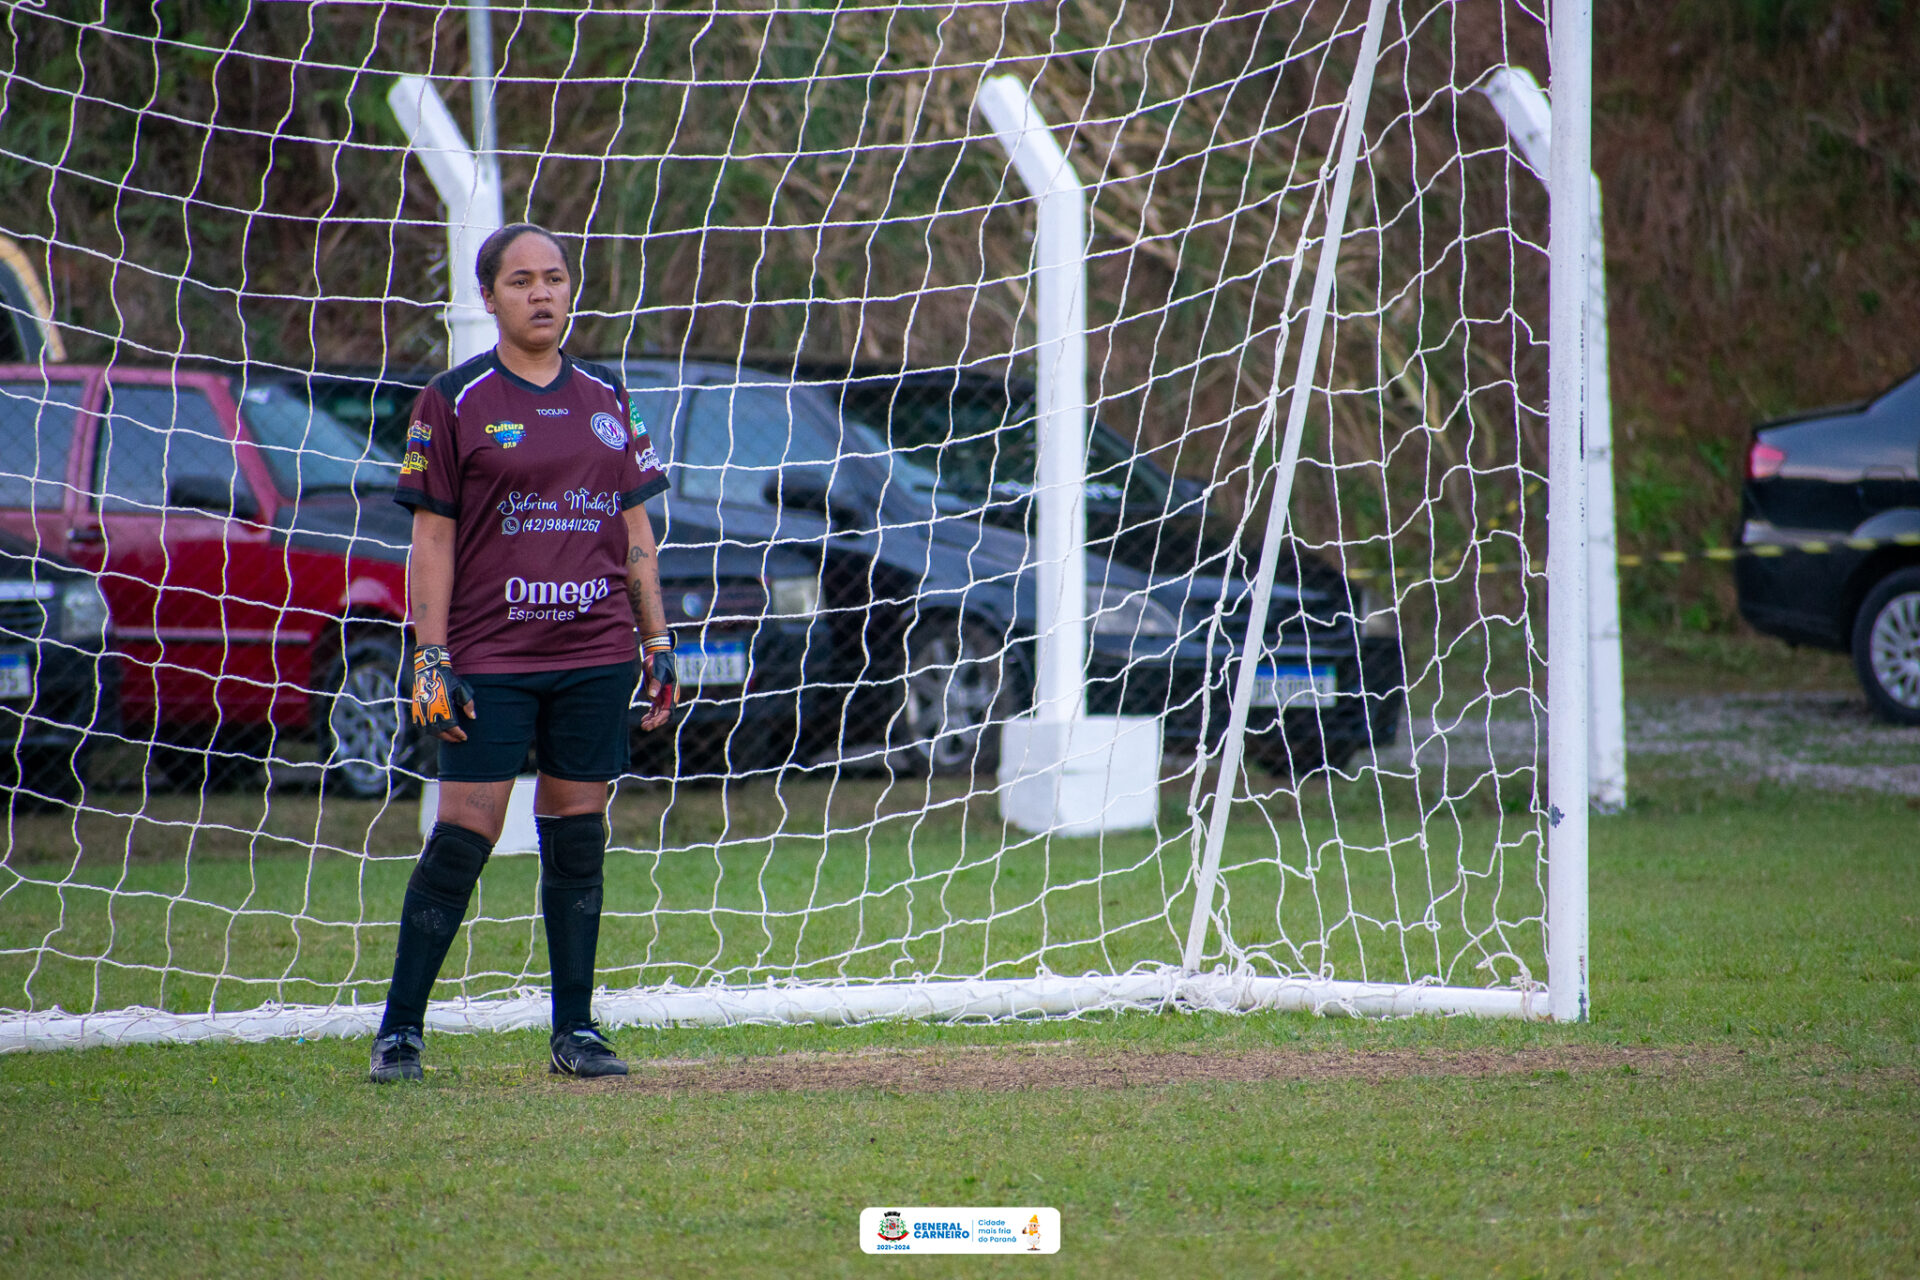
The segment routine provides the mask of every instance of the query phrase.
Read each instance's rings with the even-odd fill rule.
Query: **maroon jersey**
[[[618,377],[608,369],[563,356],[562,371],[548,387],[535,386],[507,370],[491,350],[433,379],[415,404],[395,500],[403,506],[434,512],[457,521],[448,643],[457,671],[478,674],[549,671],[621,662],[635,657],[634,617],[625,589],[628,536],[621,513],[669,487],[662,464]]]

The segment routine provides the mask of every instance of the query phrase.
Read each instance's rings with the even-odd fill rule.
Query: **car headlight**
[[[818,612],[820,601],[820,580],[816,577],[793,577],[771,579],[771,604],[773,613],[780,617],[801,619],[808,618]]]
[[[1359,632],[1364,637],[1398,638],[1399,624],[1396,601],[1390,595],[1383,598],[1370,589],[1362,589],[1358,597],[1359,621]]]
[[[107,602],[97,583],[90,579],[68,582],[60,593],[61,612],[59,637],[63,642],[76,643],[103,642],[108,631],[109,615]]]
[[[1129,593],[1121,588],[1089,585],[1086,598],[1086,610],[1092,634],[1136,636],[1174,636],[1178,630],[1177,622],[1170,610],[1142,593]]]

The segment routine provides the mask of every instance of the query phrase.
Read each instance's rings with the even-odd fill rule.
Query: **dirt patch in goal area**
[[[1651,1075],[1670,1075],[1721,1066],[1731,1054],[1606,1046],[1556,1046],[1507,1051],[1273,1049],[1217,1052],[1139,1052],[1083,1048],[1069,1043],[962,1049],[864,1050],[843,1054],[813,1053],[707,1060],[635,1060],[629,1077],[598,1082],[595,1087],[637,1091],[651,1095],[815,1092],[869,1089],[900,1093],[1053,1089],[1124,1089],[1199,1082],[1274,1082],[1383,1081],[1422,1077],[1483,1078],[1541,1073],[1589,1073],[1625,1070]],[[575,1081],[553,1083],[578,1088]]]

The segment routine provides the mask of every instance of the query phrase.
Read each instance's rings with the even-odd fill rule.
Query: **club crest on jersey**
[[[524,438],[525,428],[523,424],[508,422],[488,424],[484,429],[503,448],[510,449],[516,446]]]
[[[601,412],[593,414],[590,425],[595,435],[605,444],[611,448],[624,449],[628,441],[626,430],[615,416]]]

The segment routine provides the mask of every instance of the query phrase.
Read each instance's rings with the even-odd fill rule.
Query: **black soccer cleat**
[[[390,1034],[377,1037],[373,1043],[370,1058],[370,1081],[377,1083],[404,1081],[419,1081],[423,1079],[421,1056],[423,1045],[422,1033],[418,1028],[404,1027]]]
[[[551,1039],[551,1073],[587,1078],[628,1075],[628,1066],[614,1054],[612,1045],[596,1027],[588,1025],[555,1035]]]

